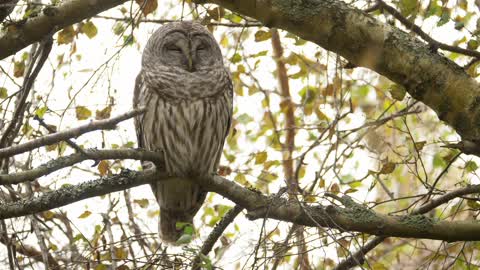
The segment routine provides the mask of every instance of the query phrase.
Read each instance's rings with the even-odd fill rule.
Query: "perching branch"
[[[26,152],[42,146],[50,145],[67,139],[74,138],[86,133],[97,130],[103,130],[114,129],[118,123],[126,120],[140,114],[144,113],[145,108],[139,108],[134,110],[118,116],[113,118],[103,120],[93,121],[87,124],[74,128],[41,137],[22,144],[0,149],[0,158],[3,158],[12,156]]]
[[[390,216],[378,213],[361,205],[354,203],[347,195],[341,199],[344,207],[330,205],[326,207],[322,206],[302,205],[296,202],[289,202],[285,199],[277,196],[267,196],[257,191],[245,188],[220,176],[215,176],[210,179],[196,179],[206,190],[215,192],[231,200],[248,211],[247,216],[251,220],[266,217],[274,219],[312,227],[325,227],[337,229],[344,231],[355,231],[374,235],[410,238],[420,238],[450,241],[480,241],[480,224],[475,221],[437,221],[421,215],[403,216]],[[88,198],[105,194],[164,179],[169,176],[148,170],[143,172],[128,171],[118,175],[102,178],[73,186],[62,187],[58,190],[46,193],[39,197],[7,203],[0,205],[0,219],[16,217],[37,213],[62,206]],[[480,185],[470,186],[470,191],[474,190],[480,193]]]
[[[132,159],[146,161],[151,161],[157,164],[162,164],[164,159],[157,159],[161,156],[156,152],[148,151],[140,149],[123,149],[107,150],[87,149],[81,153],[77,153],[50,161],[36,168],[22,172],[0,175],[0,185],[13,184],[19,184],[28,181],[32,181],[38,178],[49,174],[64,168],[68,167],[86,160],[94,160],[119,159]]]
[[[54,191],[45,193],[41,196],[17,201],[0,204],[0,220],[3,219],[23,216],[38,213],[63,206],[89,198],[99,196],[137,186],[149,183],[154,180],[157,181],[166,177],[166,175],[149,170],[143,172],[129,171],[125,171],[120,174],[89,181],[76,185],[64,186]]]

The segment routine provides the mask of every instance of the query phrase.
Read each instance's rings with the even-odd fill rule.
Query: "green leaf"
[[[471,50],[476,50],[478,48],[479,44],[477,40],[475,39],[470,39],[467,44],[467,48]]]
[[[231,62],[233,63],[237,63],[241,61],[242,59],[241,55],[237,53],[235,53],[230,59]]]
[[[441,26],[447,23],[450,19],[450,15],[447,9],[443,10],[442,11],[442,15],[441,13],[440,19],[437,23],[437,26]]]
[[[43,118],[44,116],[44,115],[48,109],[48,107],[44,106],[40,108],[39,108],[35,111],[35,115],[39,117],[39,118]]]
[[[91,39],[96,36],[98,31],[96,26],[90,21],[87,22],[81,26],[81,32],[85,34],[90,39]]]
[[[83,106],[77,106],[76,109],[76,118],[79,120],[84,120],[89,118],[92,114],[92,112],[87,108]]]
[[[398,84],[392,84],[389,89],[389,91],[393,99],[400,101],[402,101],[404,98],[406,94],[406,89],[402,86]]]
[[[477,170],[478,169],[478,165],[473,161],[469,161],[465,163],[465,169],[467,173],[473,172]]]
[[[116,22],[113,27],[113,33],[118,36],[124,33],[125,29],[125,28],[121,22]]]
[[[399,3],[401,14],[406,17],[412,14],[416,11],[417,7],[417,0],[401,0]]]
[[[184,234],[176,241],[176,244],[180,245],[185,244],[187,244],[191,242],[193,238],[192,235]]]

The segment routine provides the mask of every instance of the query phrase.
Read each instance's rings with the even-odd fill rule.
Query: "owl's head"
[[[193,72],[214,67],[223,66],[223,58],[219,47],[212,34],[203,26],[196,22],[186,21],[175,22],[164,25],[155,31],[148,41],[143,53],[142,62],[143,66],[155,65],[174,66],[189,72]]]

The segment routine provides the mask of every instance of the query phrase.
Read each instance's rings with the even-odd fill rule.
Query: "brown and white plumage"
[[[205,200],[206,192],[197,184],[187,179],[210,175],[216,172],[230,124],[232,112],[232,85],[228,70],[224,65],[220,49],[213,37],[203,26],[194,22],[176,22],[162,26],[151,36],[143,53],[141,70],[136,80],[133,102],[134,106],[144,106],[148,109],[145,114],[135,118],[135,123],[139,147],[151,150],[162,150],[165,157],[165,169],[172,179],[152,184],[152,189],[160,206],[160,218],[159,231],[163,240],[170,242],[176,241],[183,231],[176,229],[176,222],[192,223],[194,216]]]

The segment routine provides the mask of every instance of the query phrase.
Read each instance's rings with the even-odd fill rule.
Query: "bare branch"
[[[103,120],[93,121],[87,124],[74,128],[52,134],[47,135],[37,139],[32,140],[26,143],[5,148],[0,149],[0,158],[8,157],[26,152],[42,146],[49,145],[72,138],[75,138],[83,134],[93,131],[97,130],[114,129],[118,123],[133,117],[140,114],[144,113],[145,109],[143,108],[139,108],[134,110],[110,119]]]
[[[207,25],[216,26],[220,26],[234,28],[240,28],[257,27],[261,27],[264,25],[258,22],[235,23],[210,22],[209,22],[205,24]],[[162,24],[179,21],[179,20],[157,19],[144,19],[146,18],[138,20],[138,22],[143,23],[153,23]],[[105,16],[99,15],[94,17],[95,18],[110,20],[119,21],[125,21],[127,22],[132,20],[133,19],[129,17],[125,17],[123,18],[119,17]]]
[[[220,222],[218,222],[201,247],[200,254],[207,256],[212,249],[214,245],[218,240],[228,226],[230,224],[231,224],[238,214],[244,209],[242,206],[237,205],[228,211],[225,215]],[[200,255],[194,260],[194,265],[192,269],[199,269],[201,260]]]
[[[148,151],[140,149],[124,149],[106,150],[88,149],[81,153],[77,153],[50,161],[36,168],[26,171],[15,173],[0,175],[0,185],[13,184],[17,184],[28,181],[32,181],[38,178],[59,170],[68,167],[86,160],[94,160],[119,159],[132,159],[146,161],[151,161],[157,164],[162,164],[163,162],[162,156],[157,152]]]

